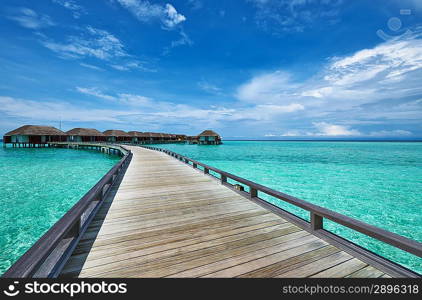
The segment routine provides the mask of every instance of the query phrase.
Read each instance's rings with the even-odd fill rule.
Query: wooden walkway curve
[[[384,273],[289,222],[222,185],[217,181],[180,162],[163,153],[138,147],[128,147],[133,153],[132,160],[113,199],[108,199],[90,226],[61,273],[62,277],[279,277],[390,277]]]

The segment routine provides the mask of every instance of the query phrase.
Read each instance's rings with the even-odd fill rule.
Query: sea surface
[[[422,242],[422,143],[398,142],[307,142],[265,141],[225,141],[223,145],[215,146],[182,145],[178,144],[158,145],[234,174],[368,223]],[[65,213],[120,159],[116,156],[111,156],[94,151],[62,149],[16,149],[0,147],[0,275],[15,261]],[[324,227],[378,254],[388,258],[422,274],[422,259],[331,222],[325,220]],[[309,221],[309,213],[279,200],[259,194],[265,199]]]
[[[120,158],[116,156],[103,154],[96,151],[46,148],[30,149],[3,148],[0,142],[0,275],[5,271],[27,250],[93,186],[109,171]]]
[[[157,145],[223,170],[343,214],[418,241],[422,243],[422,142],[334,142],[264,141],[225,141],[223,145],[213,146],[173,144]],[[422,259],[329,221],[325,220],[323,227],[380,255],[388,258],[417,272],[422,273]],[[261,193],[260,197],[289,211],[309,221],[309,213],[303,210]]]

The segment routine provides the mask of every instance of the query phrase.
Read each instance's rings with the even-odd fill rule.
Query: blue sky
[[[80,127],[197,134],[204,129],[213,129],[226,138],[250,138],[287,139],[292,138],[397,138],[414,139],[422,137],[422,0],[242,0],[230,1],[182,0],[167,1],[113,0],[84,1],[80,0],[2,0],[0,6],[0,135],[25,123],[58,126],[61,119],[63,130]]]

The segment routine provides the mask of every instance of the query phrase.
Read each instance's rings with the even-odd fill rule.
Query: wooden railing
[[[132,152],[120,146],[111,147],[121,152],[122,157],[118,163],[93,187],[59,220],[22,256],[4,273],[2,277],[9,278],[53,277],[57,277],[61,270],[104,201],[113,184],[117,181],[118,175],[124,172],[132,157]]]
[[[278,191],[213,167],[197,161],[169,150],[155,147],[141,146],[144,148],[163,152],[191,166],[196,169],[202,168],[203,173],[216,177],[222,184],[237,190],[252,200],[257,200],[265,204],[268,208],[286,213],[291,215],[292,214],[274,205],[263,199],[259,198],[259,193],[263,193],[308,211],[310,215],[310,222],[300,219],[301,225],[311,232],[318,233],[328,233],[333,234],[324,229],[324,218],[341,225],[359,232],[367,236],[371,237],[422,258],[422,244],[416,241],[391,232],[369,224],[344,215]],[[228,178],[240,184],[231,184],[227,182]],[[244,191],[244,186],[250,187],[248,192]],[[210,171],[217,173],[219,177],[210,174]]]

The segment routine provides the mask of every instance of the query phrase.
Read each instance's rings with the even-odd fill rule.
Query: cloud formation
[[[52,0],[53,3],[60,5],[65,8],[71,11],[73,16],[75,19],[79,19],[82,15],[87,13],[85,9],[80,5],[78,4],[73,0]]]
[[[254,76],[249,80],[239,86],[235,94],[236,98],[243,103],[262,105],[301,105],[302,110],[292,110],[291,120],[301,120],[302,125],[308,123],[308,128],[314,130],[285,130],[286,136],[309,135],[334,136],[338,135],[349,136],[378,136],[382,134],[397,135],[409,135],[411,131],[399,129],[386,132],[381,131],[363,132],[350,127],[351,124],[358,125],[373,123],[401,126],[405,122],[410,123],[415,122],[422,117],[422,87],[419,82],[422,77],[422,49],[421,28],[415,28],[412,35],[400,37],[387,41],[373,48],[364,49],[343,57],[333,57],[319,73],[304,81],[295,80],[294,74],[281,70],[261,73]],[[287,126],[280,123],[280,127]]]
[[[39,14],[33,10],[28,8],[21,8],[19,9],[18,9],[15,15],[9,16],[7,17],[10,19],[15,21],[20,25],[23,27],[30,29],[34,29],[34,30],[43,28],[45,27],[54,26],[55,24],[49,16],[44,14]]]
[[[255,19],[258,26],[267,31],[274,33],[301,32],[310,27],[317,22],[324,22],[327,24],[333,24],[337,22],[343,0],[246,0],[247,2],[252,3],[256,10]]]
[[[66,43],[55,42],[50,40],[41,40],[42,45],[51,50],[66,58],[71,58],[94,57],[101,60],[108,60],[112,58],[128,56],[121,41],[112,34],[104,30],[97,29],[90,26],[86,26],[84,33],[78,36],[69,36]]]
[[[160,21],[164,29],[173,29],[178,25],[186,20],[185,16],[177,12],[176,8],[172,5],[168,3],[164,5],[157,4],[142,0],[117,0],[121,5],[132,13],[139,21],[144,22],[150,22],[156,20]]]
[[[213,84],[210,83],[204,80],[201,81],[197,83],[197,84],[200,89],[210,94],[218,95],[222,95],[223,94],[222,89]]]

